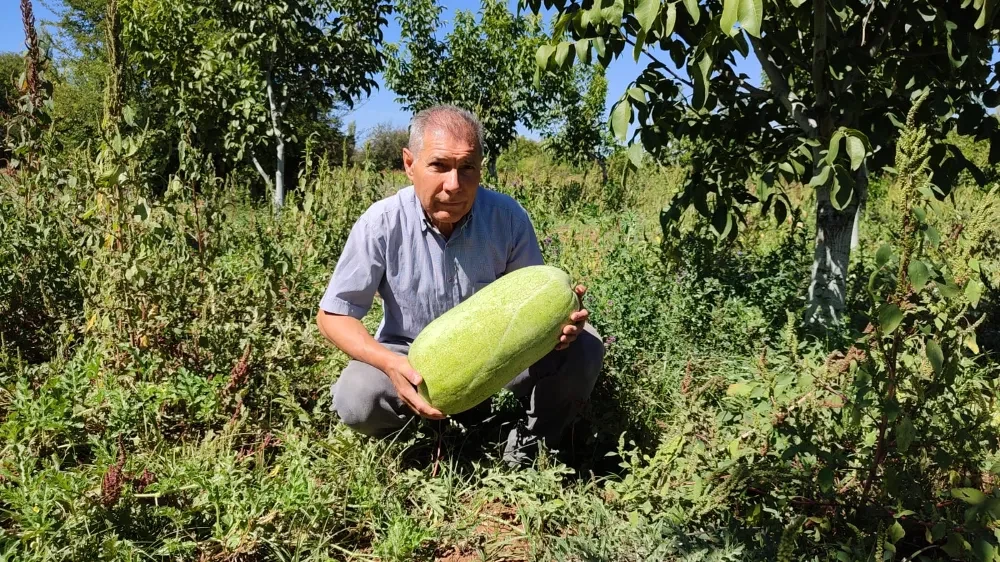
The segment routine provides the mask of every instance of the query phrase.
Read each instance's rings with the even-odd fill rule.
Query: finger
[[[568,346],[572,343],[577,339],[577,335],[562,335],[560,338],[560,345]]]
[[[577,335],[580,329],[579,327],[573,324],[565,326],[562,333],[565,335]]]
[[[403,370],[403,374],[408,381],[415,386],[419,385],[422,381],[421,375],[413,368]]]
[[[577,311],[570,314],[570,320],[575,323],[585,322],[589,317],[589,313],[586,309],[582,309],[579,311]]]
[[[407,389],[400,393],[400,397],[405,401],[410,408],[423,417],[434,419],[442,419],[446,416],[438,410],[430,406],[417,392]]]
[[[586,287],[582,285],[577,285],[574,290],[579,296],[583,296],[586,292]]]

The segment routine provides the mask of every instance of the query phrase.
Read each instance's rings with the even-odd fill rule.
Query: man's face
[[[431,128],[424,133],[422,148],[417,156],[404,147],[403,154],[404,166],[408,177],[413,183],[416,194],[424,210],[435,226],[445,234],[450,234],[453,225],[469,212],[475,199],[481,176],[482,155],[471,141],[459,138],[440,128]]]

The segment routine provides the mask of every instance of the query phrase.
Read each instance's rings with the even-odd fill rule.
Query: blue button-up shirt
[[[372,205],[353,226],[320,305],[324,311],[361,318],[369,311],[377,290],[383,304],[383,317],[375,337],[379,342],[410,343],[427,324],[483,287],[506,273],[525,266],[542,264],[543,260],[534,229],[525,210],[511,197],[480,186],[471,210],[455,226],[451,236],[446,239],[431,223],[424,212],[412,185]]]

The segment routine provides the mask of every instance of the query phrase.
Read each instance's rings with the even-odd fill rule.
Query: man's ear
[[[409,149],[404,147],[402,150],[404,169],[408,178],[412,181],[413,179],[413,168],[416,158],[413,154]]]

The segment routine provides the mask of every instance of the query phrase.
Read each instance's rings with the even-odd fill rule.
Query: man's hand
[[[578,297],[581,309],[570,314],[570,324],[564,327],[560,340],[555,349],[560,350],[566,349],[572,342],[576,340],[580,332],[582,332],[585,324],[589,317],[589,312],[583,306],[583,297],[586,292],[586,288],[582,285],[577,285],[574,290]]]
[[[385,372],[396,389],[398,395],[414,412],[423,417],[436,420],[444,419],[446,416],[438,410],[429,405],[420,395],[415,388],[422,380],[420,374],[410,365],[406,356],[396,354],[396,359],[392,360]]]

